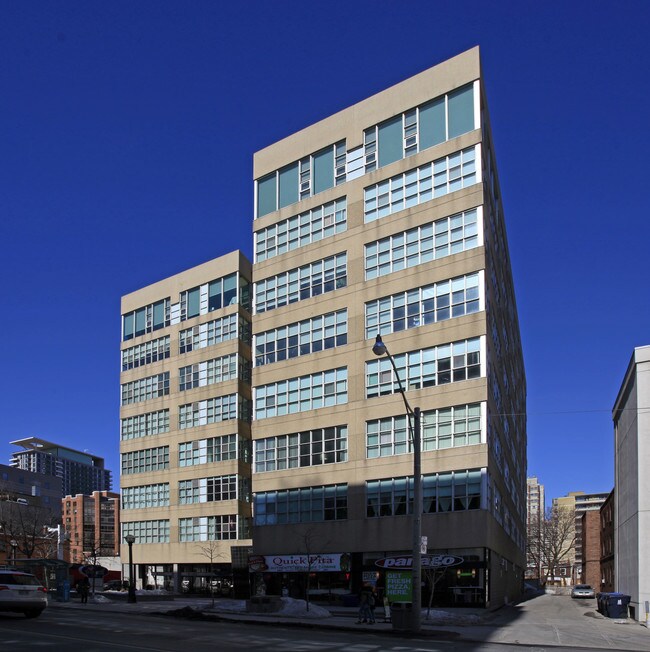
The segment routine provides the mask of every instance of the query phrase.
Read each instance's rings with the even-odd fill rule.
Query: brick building
[[[584,511],[580,517],[581,523],[581,533],[582,539],[581,543],[582,557],[582,575],[581,579],[582,583],[588,584],[598,590],[601,583],[601,577],[600,560],[601,556],[600,521],[600,511]]]
[[[63,518],[65,530],[69,538],[69,547],[66,551],[66,561],[73,563],[87,562],[94,557],[113,557],[119,555],[119,509],[120,501],[119,494],[106,491],[94,491],[91,495],[79,494],[75,496],[66,496],[62,501]]]
[[[600,531],[601,555],[600,559],[601,579],[599,586],[601,591],[606,592],[611,592],[615,591],[615,502],[614,496],[615,492],[613,489],[600,509]]]

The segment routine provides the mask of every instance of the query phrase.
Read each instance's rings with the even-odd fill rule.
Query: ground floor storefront
[[[229,596],[233,595],[233,570],[230,564],[220,563],[211,564],[134,564],[133,574],[136,589],[162,589],[178,594],[215,595]],[[123,575],[127,580],[129,577],[129,567],[127,563],[123,570]]]
[[[135,586],[139,589],[163,588],[174,593],[223,596],[245,599],[253,595],[274,595],[305,599],[326,604],[354,605],[363,587],[372,587],[381,603],[411,602],[413,585],[412,558],[407,551],[383,551],[270,555],[249,555],[245,566],[224,563],[190,564],[134,565]],[[422,606],[449,607],[492,607],[516,599],[523,588],[523,570],[487,548],[464,548],[428,552],[422,556],[421,588]],[[129,578],[128,564],[124,566],[124,577]]]
[[[251,594],[282,595],[304,599],[308,593],[310,600],[332,604],[338,602],[352,607],[363,587],[373,587],[381,603],[408,602],[412,601],[412,557],[404,551],[390,552],[368,552],[302,555],[255,555],[250,558]],[[430,552],[422,557],[422,606],[455,607],[489,607],[493,588],[498,595],[509,592],[514,599],[516,590],[510,587],[522,581],[523,575],[513,566],[484,548],[473,548]],[[499,572],[490,572],[496,562]],[[507,581],[510,586],[500,585]]]

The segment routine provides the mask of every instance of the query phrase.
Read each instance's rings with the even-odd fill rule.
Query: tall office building
[[[136,537],[132,549],[138,587],[146,582],[179,590],[204,590],[215,568],[230,568],[231,546],[250,544],[250,399],[250,293],[251,265],[238,250],[122,297],[121,390],[121,478],[122,560],[129,558],[124,536]]]
[[[36,437],[23,438],[10,443],[23,449],[12,454],[11,465],[19,469],[55,477],[61,480],[61,499],[66,495],[81,493],[91,493],[95,491],[109,491],[112,487],[111,471],[104,468],[104,459],[84,451],[80,451]]]
[[[376,582],[390,594],[399,591],[399,569],[408,568],[412,549],[413,463],[409,426],[402,397],[422,411],[423,534],[426,539],[424,568],[436,567],[435,604],[497,605],[520,594],[525,567],[526,491],[526,382],[504,218],[478,48],[474,48],[255,153],[253,409],[254,471],[254,559],[251,567],[268,591],[300,594],[308,570],[312,592],[357,589],[362,582]],[[376,357],[371,350],[378,334],[394,358],[396,374],[388,357]],[[428,576],[422,595],[426,601],[434,581]]]

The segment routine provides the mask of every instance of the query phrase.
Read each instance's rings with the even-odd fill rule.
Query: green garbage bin
[[[413,606],[412,602],[393,602],[391,605],[391,621],[393,630],[400,631],[413,631]]]

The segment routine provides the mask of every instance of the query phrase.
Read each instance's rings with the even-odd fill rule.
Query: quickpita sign
[[[422,555],[421,560],[422,568],[430,568],[451,567],[459,565],[464,562],[464,558],[452,555]],[[411,569],[413,560],[411,556],[399,556],[379,559],[375,563],[376,566],[387,569]]]
[[[346,553],[340,554],[323,554],[305,555],[253,555],[249,556],[249,572],[334,572],[339,571],[348,572],[350,568],[350,555]]]

